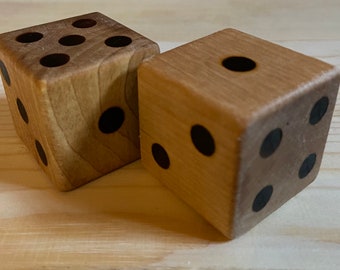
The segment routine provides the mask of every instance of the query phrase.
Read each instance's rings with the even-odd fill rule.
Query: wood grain
[[[139,137],[137,93],[137,68],[142,61],[159,52],[157,44],[100,13],[91,13],[54,22],[0,34],[0,58],[4,65],[9,82],[5,82],[5,88],[16,129],[19,135],[59,190],[70,190],[75,188],[138,159],[140,155],[139,150]],[[83,21],[93,23],[89,27],[77,26],[76,23]]]
[[[139,161],[69,193],[56,192],[16,134],[6,100],[3,93],[0,99],[0,253],[1,269],[211,269],[254,270],[311,269],[337,270],[340,263],[339,249],[340,245],[340,181],[340,108],[337,102],[319,175],[316,180],[302,192],[253,229],[238,239],[228,242],[216,231],[143,169]],[[8,1],[0,0],[0,32],[5,32],[32,25],[98,10],[151,38],[159,42],[163,52],[180,44],[230,26],[237,28],[322,60],[340,67],[339,1],[287,1],[280,3],[276,1],[229,1],[215,0],[207,2],[189,1],[163,1],[149,0],[141,2],[133,0],[117,1]]]
[[[326,63],[233,29],[225,29],[154,57],[140,66],[138,75],[142,162],[150,172],[196,210],[200,213],[227,237],[233,238],[244,233],[270,214],[312,182],[316,178],[320,165],[339,86],[340,72],[334,67]],[[266,136],[273,130],[280,130],[282,139],[276,152],[264,157],[260,155],[260,150],[265,141]],[[313,106],[324,97],[327,101],[327,111],[318,124],[308,124]],[[254,199],[266,186],[274,190],[264,209],[253,210]],[[316,162],[311,172],[299,179],[298,172],[301,165],[309,154],[317,155]],[[207,137],[211,138],[213,149],[207,153],[201,151],[195,143],[192,131],[197,125],[205,130],[209,135],[202,133],[198,135],[203,147],[210,145]],[[159,165],[163,158],[153,151],[154,144],[160,145],[169,159],[168,166]],[[230,65],[225,63],[226,59],[232,61]],[[239,69],[247,71],[235,71],[234,68]]]

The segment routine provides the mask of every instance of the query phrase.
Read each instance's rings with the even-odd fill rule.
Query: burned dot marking
[[[249,58],[241,56],[234,56],[226,58],[222,61],[222,65],[229,70],[239,72],[245,72],[253,70],[256,66],[256,63],[252,60]]]
[[[9,74],[6,67],[4,63],[0,60],[0,70],[5,82],[6,82],[7,85],[10,86],[11,82]]]
[[[81,44],[86,41],[85,37],[84,37],[80,35],[67,35],[69,36],[65,36],[58,40],[61,45],[68,46],[75,46]]]
[[[260,155],[262,158],[266,158],[270,156],[276,151],[280,144],[282,139],[282,131],[280,128],[276,128],[269,133],[263,141],[263,142],[260,149]]]
[[[91,19],[80,19],[72,23],[73,26],[77,28],[89,28],[94,26],[98,23],[95,20]]]
[[[40,64],[46,67],[52,67],[50,68],[57,67],[64,65],[69,62],[70,58],[67,54],[57,53],[53,54],[50,54],[45,56],[40,59]]]
[[[19,98],[17,98],[16,103],[17,103],[17,107],[20,114],[25,123],[28,124],[29,122],[29,120],[27,112],[22,102]]]
[[[43,38],[43,34],[38,32],[27,32],[29,33],[24,33],[16,37],[16,41],[20,42],[21,43],[32,43],[38,41]]]
[[[46,154],[41,144],[38,140],[35,140],[35,146],[38,154],[42,163],[46,166],[48,165],[48,162]]]
[[[121,108],[117,107],[112,107],[103,112],[99,120],[98,125],[100,131],[106,134],[112,133],[118,130],[122,125],[124,121],[125,117],[124,112]]]
[[[313,169],[316,162],[316,155],[317,154],[313,153],[306,158],[305,159],[302,164],[299,170],[299,178],[302,179],[306,177],[312,170]]]
[[[114,36],[105,40],[105,44],[110,47],[123,47],[127,46],[132,43],[132,39],[126,36]]]
[[[215,150],[215,143],[213,138],[209,131],[204,127],[201,125],[194,125],[191,129],[191,138],[194,145],[199,152],[206,156],[210,156],[214,154]]]
[[[156,143],[155,142],[152,146],[152,154],[155,161],[160,167],[164,169],[168,169],[170,166],[170,160],[168,155],[166,151],[160,144]]]
[[[273,186],[271,185],[267,185],[269,186],[264,187],[256,196],[253,202],[252,209],[254,212],[258,212],[260,211],[266,206],[270,199],[272,195],[273,191]]]
[[[326,113],[328,108],[329,102],[329,101],[328,97],[323,97],[317,101],[313,107],[310,114],[309,123],[312,125],[314,125],[318,123],[323,117]]]

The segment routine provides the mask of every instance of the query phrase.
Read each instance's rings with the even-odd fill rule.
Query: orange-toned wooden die
[[[226,29],[157,56],[142,64],[138,72],[142,162],[148,170],[230,239],[247,231],[303,189],[315,179],[319,170],[338,90],[339,80],[339,72],[331,65],[241,32],[231,29]]]
[[[100,13],[92,13],[76,17],[6,33],[0,35],[0,65],[4,86],[17,132],[43,168],[60,190],[70,190],[137,159],[140,157],[139,142],[137,87],[137,68],[142,61],[160,52],[157,44]]]

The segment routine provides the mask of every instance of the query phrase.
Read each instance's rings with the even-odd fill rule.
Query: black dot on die
[[[125,117],[124,111],[120,108],[118,107],[112,107],[104,111],[100,117],[98,124],[100,131],[106,134],[112,133],[118,130],[122,125],[124,121]]]
[[[36,150],[39,156],[42,163],[46,166],[48,165],[48,162],[46,154],[41,144],[38,140],[35,140],[35,144]]]
[[[114,36],[105,40],[105,44],[110,47],[123,47],[127,46],[132,43],[132,39],[126,36]]]
[[[45,56],[40,59],[40,64],[46,67],[52,68],[57,67],[64,65],[69,62],[70,58],[70,56],[66,54],[60,53],[53,53],[55,54],[50,54]]]
[[[266,158],[270,156],[276,151],[280,144],[282,139],[282,130],[279,128],[275,128],[277,129],[272,130],[265,138],[262,143],[260,150],[260,156],[264,158]]]
[[[267,185],[269,186],[264,187],[256,196],[253,202],[252,209],[254,212],[258,212],[262,210],[267,204],[271,198],[271,197],[273,193],[273,186],[271,185]]]
[[[312,125],[314,125],[318,123],[323,117],[326,113],[328,108],[329,102],[329,101],[328,97],[323,97],[317,101],[313,107],[310,114],[309,123]]]
[[[4,63],[0,60],[0,70],[3,78],[7,85],[10,86],[11,82],[9,74],[6,67]]]
[[[30,123],[29,122],[29,120],[27,112],[24,105],[23,104],[22,102],[18,97],[16,101],[17,105],[17,106],[19,113],[26,124]]]
[[[231,57],[226,58],[222,61],[222,65],[229,70],[239,72],[246,72],[255,69],[256,65],[256,63],[251,59],[246,57],[240,56],[233,56]]]
[[[68,35],[59,39],[59,43],[62,45],[67,46],[75,46],[83,43],[87,39],[83,36],[79,35]]]
[[[73,26],[77,28],[89,28],[94,26],[98,23],[95,20],[91,19],[80,19],[72,23]]]
[[[24,33],[16,37],[16,41],[20,42],[21,43],[32,43],[38,41],[43,38],[43,34],[38,32],[27,32],[29,33]]]
[[[152,154],[155,161],[160,167],[164,169],[168,169],[170,166],[170,160],[168,155],[165,149],[159,144],[158,143],[154,143],[152,146]]]
[[[306,177],[312,170],[316,162],[316,157],[317,157],[315,153],[311,153],[308,157],[307,156],[301,165],[300,169],[299,170],[299,178],[302,179]]]
[[[201,125],[193,125],[191,129],[191,138],[194,145],[198,151],[204,155],[209,156],[213,155],[215,151],[215,143],[213,138],[209,131],[204,127]]]

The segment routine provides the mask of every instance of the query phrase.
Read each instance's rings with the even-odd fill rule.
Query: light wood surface
[[[229,242],[218,232],[144,170],[139,161],[72,192],[64,193],[56,191],[16,134],[10,115],[8,105],[1,87],[0,102],[0,269],[125,269],[129,268],[152,269],[303,269],[338,269],[340,264],[340,169],[340,103],[337,103],[320,172],[315,182],[269,217],[240,238]],[[159,43],[163,51],[180,44],[227,27],[234,27],[315,57],[340,67],[340,32],[339,1],[226,1],[218,0],[205,2],[191,1],[57,1],[0,1],[0,33],[32,25],[98,10]]]

